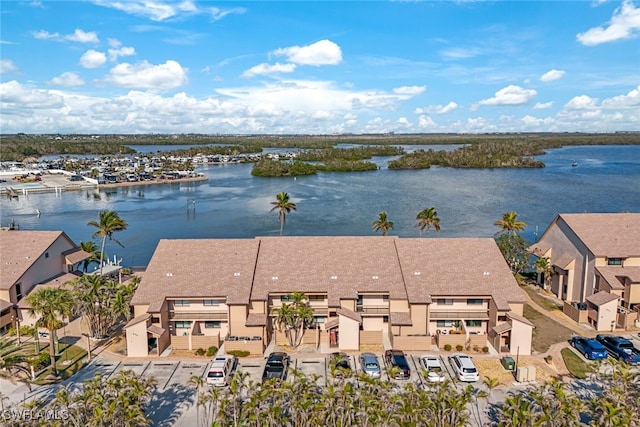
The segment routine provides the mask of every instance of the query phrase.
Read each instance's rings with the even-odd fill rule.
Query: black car
[[[262,377],[263,382],[267,380],[274,379],[281,381],[286,380],[287,370],[288,366],[290,362],[290,359],[288,354],[284,352],[274,352],[269,355],[267,359]]]
[[[405,355],[403,351],[399,350],[387,350],[385,353],[385,360],[387,365],[391,367],[397,367],[398,371],[395,375],[395,379],[409,379],[411,375],[411,370]]]
[[[340,352],[332,353],[330,360],[330,368],[333,375],[338,378],[343,377],[348,377],[352,375],[352,370],[350,361],[350,357],[346,353]]]

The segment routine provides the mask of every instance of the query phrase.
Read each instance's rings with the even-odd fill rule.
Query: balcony
[[[169,319],[174,321],[189,320],[227,320],[228,316],[226,311],[183,311],[179,312],[169,312]]]
[[[430,317],[432,320],[436,320],[453,319],[457,320],[461,319],[484,320],[488,320],[489,316],[487,311],[474,311],[458,310],[436,311],[432,310],[430,313]]]
[[[356,305],[356,312],[365,315],[389,315],[389,309],[388,305]]]

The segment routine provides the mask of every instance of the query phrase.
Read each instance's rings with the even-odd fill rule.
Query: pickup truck
[[[269,355],[263,372],[262,381],[263,382],[273,379],[277,380],[279,382],[286,380],[287,373],[287,369],[290,363],[290,359],[287,353],[281,352],[274,352]]]
[[[600,342],[607,350],[610,355],[615,358],[623,361],[630,365],[640,365],[640,350],[634,347],[633,343],[629,340],[623,337],[608,335],[597,335],[596,340]]]

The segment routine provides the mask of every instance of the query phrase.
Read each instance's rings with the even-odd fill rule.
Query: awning
[[[328,330],[336,327],[339,326],[339,317],[334,317],[336,318],[332,318],[324,323],[325,329]]]
[[[495,326],[491,329],[498,335],[500,335],[507,332],[511,331],[512,327],[511,323],[506,322],[508,323],[503,323]]]
[[[158,326],[154,325],[151,325],[147,327],[147,332],[158,336],[162,336],[165,332],[166,330]]]

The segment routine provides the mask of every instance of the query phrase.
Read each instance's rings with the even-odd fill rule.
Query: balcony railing
[[[184,311],[179,312],[169,312],[169,319],[172,320],[227,320],[228,316],[227,311],[219,311],[215,312],[211,311]]]
[[[356,305],[356,312],[367,315],[368,313],[373,315],[377,314],[388,315],[389,313],[389,307],[386,305]]]
[[[432,310],[430,313],[430,317],[432,320],[443,319],[463,319],[484,320],[488,320],[489,316],[487,311],[471,311],[457,310],[436,311]]]

